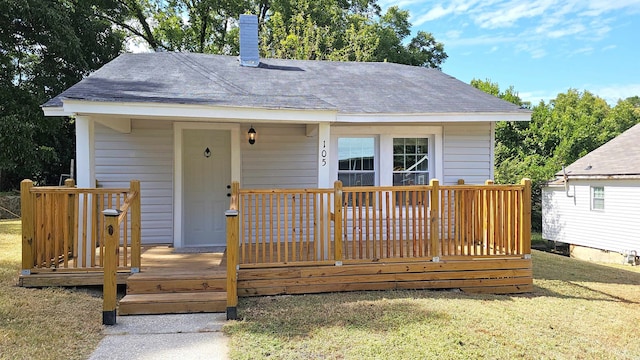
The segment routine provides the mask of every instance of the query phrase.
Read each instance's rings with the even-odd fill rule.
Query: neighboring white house
[[[247,32],[242,25],[248,18],[241,18],[241,53],[241,57],[180,53],[123,54],[42,106],[46,116],[75,116],[77,147],[77,184],[81,187],[126,187],[130,179],[140,179],[142,192],[142,244],[171,244],[177,247],[225,244],[223,215],[229,204],[227,186],[238,180],[243,188],[328,188],[339,178],[347,185],[388,185],[426,182],[437,177],[443,184],[454,184],[459,179],[478,184],[493,178],[494,156],[494,126],[497,121],[529,121],[531,112],[482,92],[438,70],[387,63],[367,63],[257,59],[257,29]],[[249,131],[255,131],[255,143],[249,144]]]
[[[542,193],[543,238],[570,244],[571,256],[590,260],[623,262],[627,260],[622,255],[634,252],[640,253],[640,123],[570,165],[563,171],[556,174],[556,180],[544,187]]]

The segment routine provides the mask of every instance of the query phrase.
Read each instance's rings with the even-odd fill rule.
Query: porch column
[[[327,122],[322,122],[318,124],[318,188],[329,188],[333,187],[333,183],[331,182],[330,163],[330,124]]]
[[[94,122],[89,116],[75,116],[76,140],[76,164],[77,168],[76,175],[76,183],[79,188],[96,188],[95,167],[95,151]],[[78,242],[78,263],[83,263],[83,257],[86,257],[86,264],[88,267],[92,266],[91,261],[91,253],[92,249],[81,242]],[[86,217],[87,221],[86,228],[87,234],[92,234],[92,216],[96,216],[96,214],[88,213]],[[79,229],[82,229],[82,221],[85,217],[83,207],[81,206],[77,215]],[[92,198],[88,197],[87,209],[93,209]]]
[[[330,161],[330,124],[327,122],[318,123],[318,188],[333,188],[333,183],[331,182]],[[316,252],[319,254],[324,253],[327,258],[329,255],[329,242],[332,237],[329,231],[325,236],[327,241],[322,240],[318,242]],[[327,205],[331,210],[333,207],[333,203],[328,203]],[[318,221],[316,226],[323,226],[323,224]],[[316,228],[317,234],[321,233],[319,228]],[[330,202],[333,201],[333,197],[330,197]],[[319,213],[314,214],[319,218]],[[320,248],[324,246],[324,250]]]

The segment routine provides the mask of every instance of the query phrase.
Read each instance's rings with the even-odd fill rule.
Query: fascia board
[[[527,112],[519,113],[505,113],[497,112],[495,113],[441,113],[419,114],[338,114],[336,121],[339,123],[343,122],[348,123],[431,123],[454,122],[481,122],[504,121],[531,121],[531,113]]]
[[[201,105],[150,103],[106,102],[100,102],[66,99],[63,103],[64,110],[68,113],[80,115],[106,115],[132,117],[159,117],[188,119],[192,118],[213,119],[211,118],[267,121],[308,122],[335,122],[336,110],[317,110],[253,108],[227,107],[221,107]]]

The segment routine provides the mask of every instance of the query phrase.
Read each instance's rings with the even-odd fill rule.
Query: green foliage
[[[566,93],[561,93],[553,100],[548,103],[542,101],[532,109],[531,122],[501,122],[496,124],[495,179],[497,183],[517,183],[524,177],[532,178],[532,226],[535,231],[541,231],[541,187],[547,181],[553,178],[558,171],[615,137],[640,121],[640,101],[637,96],[619,101],[613,108],[602,99],[587,91],[581,92],[570,88]],[[520,100],[512,86],[502,93],[497,83],[473,79],[471,85],[488,93],[521,106],[529,106]]]
[[[118,54],[122,46],[123,36],[112,28],[109,22],[92,17],[92,7],[83,1],[56,0],[10,0],[0,3],[0,85],[0,190],[17,189],[22,178],[31,178],[41,183],[57,183],[60,173],[68,173],[68,167],[75,150],[73,121],[65,118],[45,118],[40,108],[41,104],[74,84],[91,71],[98,68]]]
[[[258,15],[260,24],[260,49],[262,57],[319,60],[352,61],[385,61],[437,68],[447,59],[443,44],[436,41],[432,34],[421,31],[408,41],[411,30],[409,12],[392,6],[382,15],[380,7],[375,0],[203,0],[99,0],[94,7],[96,15],[111,22],[131,35],[142,39],[154,50],[183,51],[238,55],[237,19],[241,13],[254,13]]]

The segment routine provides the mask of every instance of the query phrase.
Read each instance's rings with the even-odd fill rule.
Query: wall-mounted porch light
[[[256,132],[252,125],[248,132],[248,141],[251,145],[255,144],[256,140],[257,133]]]

